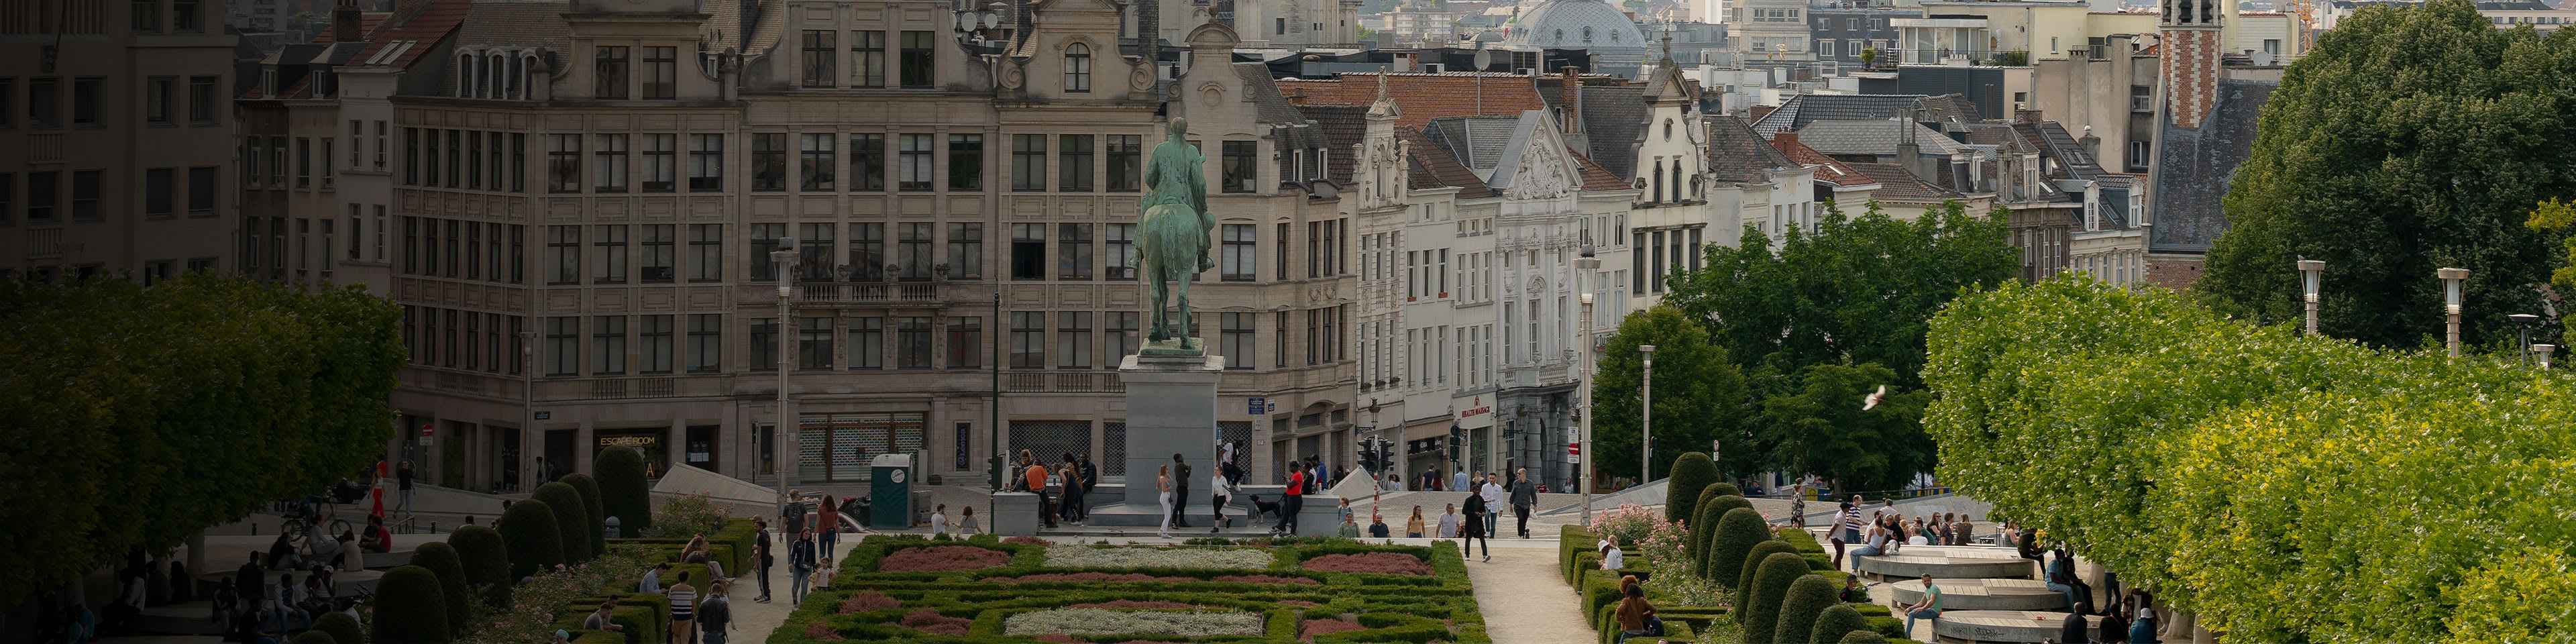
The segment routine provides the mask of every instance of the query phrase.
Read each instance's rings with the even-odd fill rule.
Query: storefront
[[[872,457],[883,454],[924,452],[927,443],[925,414],[920,412],[811,414],[800,414],[797,481],[817,483],[863,483],[870,481]]]
[[[668,467],[667,437],[669,427],[641,427],[637,428],[595,428],[593,432],[595,439],[594,461],[598,452],[614,447],[633,447],[642,453],[648,478],[658,478]]]

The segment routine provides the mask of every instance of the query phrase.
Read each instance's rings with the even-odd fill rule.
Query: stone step
[[[377,582],[385,572],[380,570],[361,570],[357,571],[339,571],[332,574],[337,597],[350,597],[372,593]],[[234,577],[232,572],[202,574],[197,576],[197,586],[198,596],[211,597],[223,587],[223,580]],[[299,590],[310,572],[296,571],[294,575]],[[272,571],[266,574],[267,584],[276,584],[276,575],[285,571]]]
[[[1904,554],[1889,556],[1854,556],[1856,570],[1873,578],[1885,580],[1918,578],[1927,574],[1936,580],[1953,579],[1982,579],[2031,578],[2037,569],[2034,562],[2016,557],[1973,556],[1963,553],[1928,552],[1920,554]]]
[[[93,640],[93,644],[222,644],[223,639],[220,635],[205,634],[201,635],[164,635],[111,637]]]
[[[2024,644],[2056,640],[2069,613],[2061,612],[2002,610],[1945,610],[1940,618],[1931,623],[1936,641],[1973,644],[1990,643]],[[2100,616],[2087,616],[2087,632],[2098,630]]]
[[[143,632],[172,636],[219,635],[225,630],[225,624],[211,619],[213,605],[211,601],[202,600],[194,602],[145,608],[135,619],[135,628]],[[170,641],[156,637],[148,641]]]
[[[2026,579],[1995,579],[1941,578],[1936,575],[1936,583],[1943,591],[1943,608],[1959,610],[2061,610],[2070,608],[2064,593],[2046,588],[2043,581]],[[1890,585],[1897,604],[1910,605],[1919,602],[1924,594],[1923,583],[1918,579],[1905,579]]]

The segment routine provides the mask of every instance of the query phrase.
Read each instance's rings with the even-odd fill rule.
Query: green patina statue
[[[1215,219],[1206,206],[1204,156],[1184,139],[1186,122],[1174,117],[1167,126],[1168,135],[1145,161],[1142,177],[1147,193],[1143,201],[1140,228],[1139,252],[1131,261],[1146,286],[1153,307],[1146,354],[1175,355],[1203,355],[1202,342],[1194,335],[1188,294],[1189,284],[1196,274],[1215,267],[1209,255]],[[1172,299],[1177,299],[1178,314],[1171,314]]]

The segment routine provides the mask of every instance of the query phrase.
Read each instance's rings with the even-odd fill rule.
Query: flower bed
[[[973,620],[964,618],[949,617],[929,608],[918,608],[904,614],[897,625],[933,635],[964,635]]]
[[[1116,600],[1107,602],[1081,603],[1068,606],[1067,608],[1135,609],[1194,609],[1200,606],[1178,602],[1166,601],[1147,601]]]
[[[846,597],[837,607],[837,613],[852,613],[901,608],[903,603],[880,592],[872,591],[862,591]]]
[[[1356,622],[1337,619],[1308,619],[1300,623],[1299,630],[1299,637],[1310,639],[1318,635],[1339,632],[1365,630],[1366,627]]]
[[[1137,634],[1167,635],[1193,638],[1216,636],[1256,636],[1264,633],[1264,616],[1258,613],[1238,612],[1142,610],[1115,610],[1095,608],[1067,608],[1018,613],[1005,618],[1003,634],[1021,636],[1048,633],[1062,633],[1072,635],[1114,635]]]
[[[998,567],[1010,562],[1010,553],[972,546],[929,546],[899,550],[880,558],[877,571],[885,572],[965,571]]]
[[[1025,582],[1160,582],[1179,583],[1208,581],[1265,584],[1286,584],[1319,585],[1317,580],[1301,577],[1286,577],[1270,575],[1225,575],[1202,579],[1190,577],[1158,576],[1136,573],[1083,572],[1079,573],[1046,573],[1009,577],[1001,576],[985,578],[981,581],[1006,583]]]
[[[1393,552],[1377,552],[1353,554],[1329,554],[1307,560],[1302,564],[1306,569],[1325,572],[1427,576],[1432,574],[1432,569],[1420,559],[1408,554]]]
[[[1267,569],[1275,558],[1271,552],[1248,549],[1168,548],[1057,546],[1046,549],[1043,565],[1048,568],[1158,568],[1252,570]]]

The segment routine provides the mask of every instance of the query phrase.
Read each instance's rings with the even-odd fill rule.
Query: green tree
[[[1881,365],[1870,363],[1853,366],[1824,364],[1804,367],[1796,391],[1771,395],[1763,401],[1763,423],[1756,441],[1772,450],[1764,461],[1783,464],[1783,470],[1799,475],[1814,474],[1832,482],[1837,490],[1878,490],[1902,487],[1914,474],[1933,470],[1936,449],[1919,420],[1931,397],[1927,391],[1894,389],[1895,374]],[[1890,393],[1870,410],[1863,410],[1864,400],[1881,386],[1891,386]]]
[[[361,289],[310,290],[283,288],[233,276],[197,274],[147,287],[133,281],[106,278],[56,281],[0,280],[0,361],[12,371],[0,387],[0,480],[9,481],[10,499],[0,505],[0,524],[16,526],[5,541],[17,552],[42,553],[0,570],[0,606],[16,606],[34,593],[80,577],[137,549],[158,552],[182,545],[191,534],[247,516],[275,501],[322,491],[381,455],[395,419],[385,400],[405,359],[399,335],[400,308]]]
[[[2576,193],[2576,105],[2576,39],[2541,37],[2528,26],[2500,31],[2467,0],[2437,0],[2415,8],[2373,8],[2343,20],[2291,67],[2264,106],[2250,156],[2237,172],[2224,205],[2230,227],[2207,253],[2205,273],[2193,287],[2222,312],[2267,323],[2301,320],[2304,310],[2295,259],[2325,260],[2320,331],[2382,347],[2413,346],[2443,333],[2443,294],[2436,267],[2466,268],[2464,340],[2481,345],[2514,336],[2507,314],[2540,312],[2541,302],[2532,286],[2548,280],[2552,243],[2566,233],[2523,226],[2533,204]]]
[[[2566,252],[2559,260],[2563,263],[2552,274],[2552,283],[2560,289],[2570,292],[2576,292],[2576,235],[2568,235],[2565,231],[2576,230],[2576,204],[2553,198],[2536,206],[2525,226],[2540,231],[2560,231],[2561,243]]]
[[[574,473],[561,477],[558,481],[574,487],[577,491],[587,513],[588,520],[585,526],[590,550],[594,555],[606,553],[604,520],[606,515],[596,480],[586,474]]]
[[[1704,452],[1688,452],[1677,457],[1669,472],[1666,490],[1667,520],[1688,521],[1699,497],[1690,495],[1701,495],[1707,485],[1722,480],[1713,461]]]
[[[619,531],[624,534],[609,537],[640,536],[652,524],[650,490],[641,453],[631,447],[617,446],[601,451],[593,463],[605,517],[617,517],[620,521]]]
[[[1675,308],[1660,306],[1630,314],[1607,340],[1593,385],[1596,469],[1607,474],[1651,481],[1657,476],[1624,468],[1642,463],[1643,359],[1638,346],[1656,345],[1653,439],[1666,450],[1686,451],[1733,432],[1746,410],[1742,376],[1734,365],[1727,363],[1725,349],[1714,344],[1708,331]],[[1689,494],[1688,490],[1667,489],[1667,494]]]

